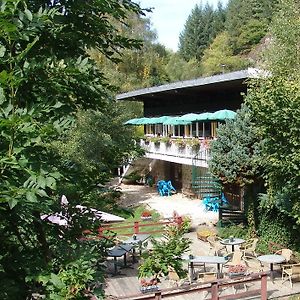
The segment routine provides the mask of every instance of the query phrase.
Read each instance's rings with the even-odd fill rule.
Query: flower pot
[[[156,291],[160,288],[156,285],[152,285],[150,286],[144,286],[140,287],[141,292],[144,293]]]

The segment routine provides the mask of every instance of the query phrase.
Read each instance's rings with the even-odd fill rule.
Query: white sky
[[[158,42],[164,45],[169,49],[177,51],[179,39],[179,34],[183,31],[184,25],[189,15],[196,4],[200,5],[202,1],[203,6],[207,3],[216,7],[219,0],[153,0],[138,0],[135,2],[139,2],[142,8],[153,7],[152,13],[147,13],[147,17],[151,18],[152,25],[152,29],[156,29],[158,37]],[[220,0],[223,6],[227,4],[228,0]]]

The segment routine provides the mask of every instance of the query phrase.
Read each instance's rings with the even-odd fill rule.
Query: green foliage
[[[88,283],[92,283],[96,272],[92,265],[97,261],[87,261],[83,259],[78,259],[77,261],[67,264],[64,268],[60,270],[58,274],[52,273],[46,276],[38,276],[40,277],[36,280],[41,283],[45,286],[50,299],[69,299],[80,298],[82,299],[88,296],[89,292],[88,288]]]
[[[224,24],[224,11],[221,5],[217,8],[219,9],[215,10],[209,5],[207,3],[205,7],[196,5],[189,16],[185,24],[184,31],[180,34],[179,41],[179,53],[184,59],[188,61],[193,58],[195,58],[200,61],[202,57],[203,52],[216,36],[223,28]]]
[[[2,238],[0,248],[0,275],[1,299],[20,299],[31,298],[31,292],[35,291],[48,294],[47,289],[33,281],[41,274],[48,276],[52,274],[74,274],[74,282],[79,282],[81,291],[90,284],[90,276],[94,276],[94,271],[87,268],[83,279],[74,266],[69,269],[70,263],[78,261],[79,257],[86,261],[92,258],[83,254],[87,248],[92,254],[91,245],[77,243],[83,229],[99,225],[91,222],[91,215],[81,216],[73,206],[93,189],[97,189],[96,184],[103,182],[109,177],[110,169],[106,159],[112,159],[104,150],[100,161],[96,163],[90,156],[90,165],[80,164],[83,160],[87,161],[88,148],[82,149],[80,158],[75,159],[75,155],[63,158],[53,145],[59,141],[68,140],[67,135],[76,123],[76,116],[79,110],[98,110],[109,116],[111,108],[108,90],[109,87],[102,74],[95,66],[86,53],[87,48],[96,47],[108,57],[112,57],[116,48],[138,47],[139,43],[135,41],[121,36],[111,20],[124,24],[128,11],[139,12],[139,7],[130,1],[120,2],[116,0],[104,1],[48,1],[48,5],[43,1],[10,0],[1,2],[0,19],[0,157],[1,179],[0,204],[0,234]],[[69,226],[65,228],[40,220],[41,214],[50,214],[62,211],[59,201],[66,185],[75,197],[70,199],[69,209],[64,212],[69,219]],[[124,156],[118,152],[123,141],[119,140],[114,143],[107,138],[106,143],[112,146],[116,159],[121,161]],[[99,242],[99,247],[96,252],[99,262],[105,254],[105,245]],[[88,168],[92,164],[102,168],[98,172],[89,172]],[[115,117],[115,111],[111,119],[102,117],[102,122],[107,122]],[[111,130],[117,122],[103,129]],[[65,285],[69,284],[70,280],[66,278]],[[111,138],[116,137],[109,132]]]
[[[172,225],[167,228],[162,240],[150,239],[153,246],[151,252],[145,254],[143,263],[139,266],[139,278],[149,277],[153,277],[158,278],[162,276],[166,276],[168,273],[168,268],[169,266],[173,267],[181,279],[186,276],[186,272],[183,268],[183,264],[181,259],[179,259],[183,253],[187,251],[191,242],[189,239],[183,237],[184,232],[182,228]]]
[[[248,233],[247,228],[242,225],[238,225],[232,224],[233,225],[228,225],[224,227],[219,227],[217,228],[218,232],[218,236],[223,239],[223,238],[227,238],[231,236],[245,239],[248,237]]]
[[[168,77],[171,82],[192,79],[196,78],[202,75],[202,71],[200,63],[194,58],[190,59],[188,62],[182,58],[181,57],[178,53],[173,53],[169,55],[169,57],[168,61],[165,67],[166,72],[168,75]]]
[[[241,186],[252,183],[254,178],[258,173],[258,164],[256,160],[257,155],[258,139],[255,133],[249,110],[246,106],[242,106],[241,110],[238,111],[234,121],[226,121],[226,124],[219,127],[217,131],[218,139],[212,142],[211,147],[212,158],[209,162],[210,171],[224,183],[236,183]]]
[[[267,32],[272,16],[272,15],[277,8],[277,0],[265,0],[261,1],[255,0],[232,0],[228,2],[225,26],[229,35],[230,44],[235,54],[243,52],[247,52],[263,38]]]
[[[300,34],[300,23],[299,19],[300,11],[299,2],[291,0],[280,0],[280,10],[276,14],[270,30],[271,32],[273,41],[271,45],[265,52],[265,62],[266,66],[272,73],[277,75],[288,76],[288,78],[298,78],[298,73],[300,66],[299,44]]]
[[[138,49],[124,49],[119,52],[120,56],[119,60],[112,61],[108,59],[96,48],[90,51],[89,52],[92,58],[96,61],[98,65],[105,73],[110,83],[117,87],[118,91],[126,91],[133,90],[138,88],[159,85],[169,80],[164,67],[167,62],[167,52],[164,46],[155,42],[156,36],[155,32],[150,27],[150,20],[148,19],[132,13],[130,21],[127,27],[122,26],[120,29],[126,34],[137,39],[143,40],[143,45]]]
[[[268,185],[268,201],[264,202],[265,208],[275,206],[279,209],[284,211],[299,220],[300,213],[299,206],[299,168],[300,162],[299,149],[300,121],[299,98],[300,100],[299,78],[292,79],[293,73],[290,78],[279,76],[273,76],[258,83],[254,83],[247,97],[247,102],[251,108],[257,127],[257,136],[264,140],[261,144],[262,166],[264,169],[264,176]]]
[[[217,36],[208,48],[204,50],[202,61],[201,62],[204,75],[211,75],[233,71],[242,69],[249,65],[248,61],[238,56],[233,55],[233,51],[229,43],[229,34],[225,31],[217,35]]]
[[[298,231],[295,222],[294,222],[284,214],[282,214],[276,210],[271,210],[267,211],[262,209],[261,213],[258,233],[260,237],[258,247],[258,252],[267,253],[269,252],[268,247],[268,243],[271,241],[279,244],[284,245],[288,248],[291,247],[292,249],[295,245],[295,242],[298,237]]]

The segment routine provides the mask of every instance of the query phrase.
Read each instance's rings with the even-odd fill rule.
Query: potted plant
[[[144,278],[143,277],[140,281],[140,285],[141,285],[140,289],[142,293],[151,292],[158,290],[158,285],[157,285],[159,281],[157,278],[153,278],[148,281]]]
[[[155,146],[159,146],[161,141],[161,138],[159,137],[151,137],[150,141],[153,142]]]
[[[184,149],[186,146],[186,140],[184,139],[176,139],[175,142],[179,149]]]
[[[246,266],[242,265],[232,265],[234,266],[229,266],[228,271],[230,277],[235,276],[241,276],[245,274],[246,270]]]
[[[172,143],[172,141],[170,137],[165,136],[161,138],[161,142],[166,144],[167,147],[170,147]]]
[[[187,141],[187,145],[193,149],[191,150],[198,151],[200,148],[200,142],[198,138],[191,138],[193,139],[188,139]]]
[[[142,212],[141,217],[142,220],[148,220],[152,219],[152,213],[150,211],[146,210]]]

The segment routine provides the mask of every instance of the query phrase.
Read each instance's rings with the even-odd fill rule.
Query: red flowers
[[[151,215],[153,214],[149,211],[143,211],[141,215],[141,217],[145,218],[153,216]]]

